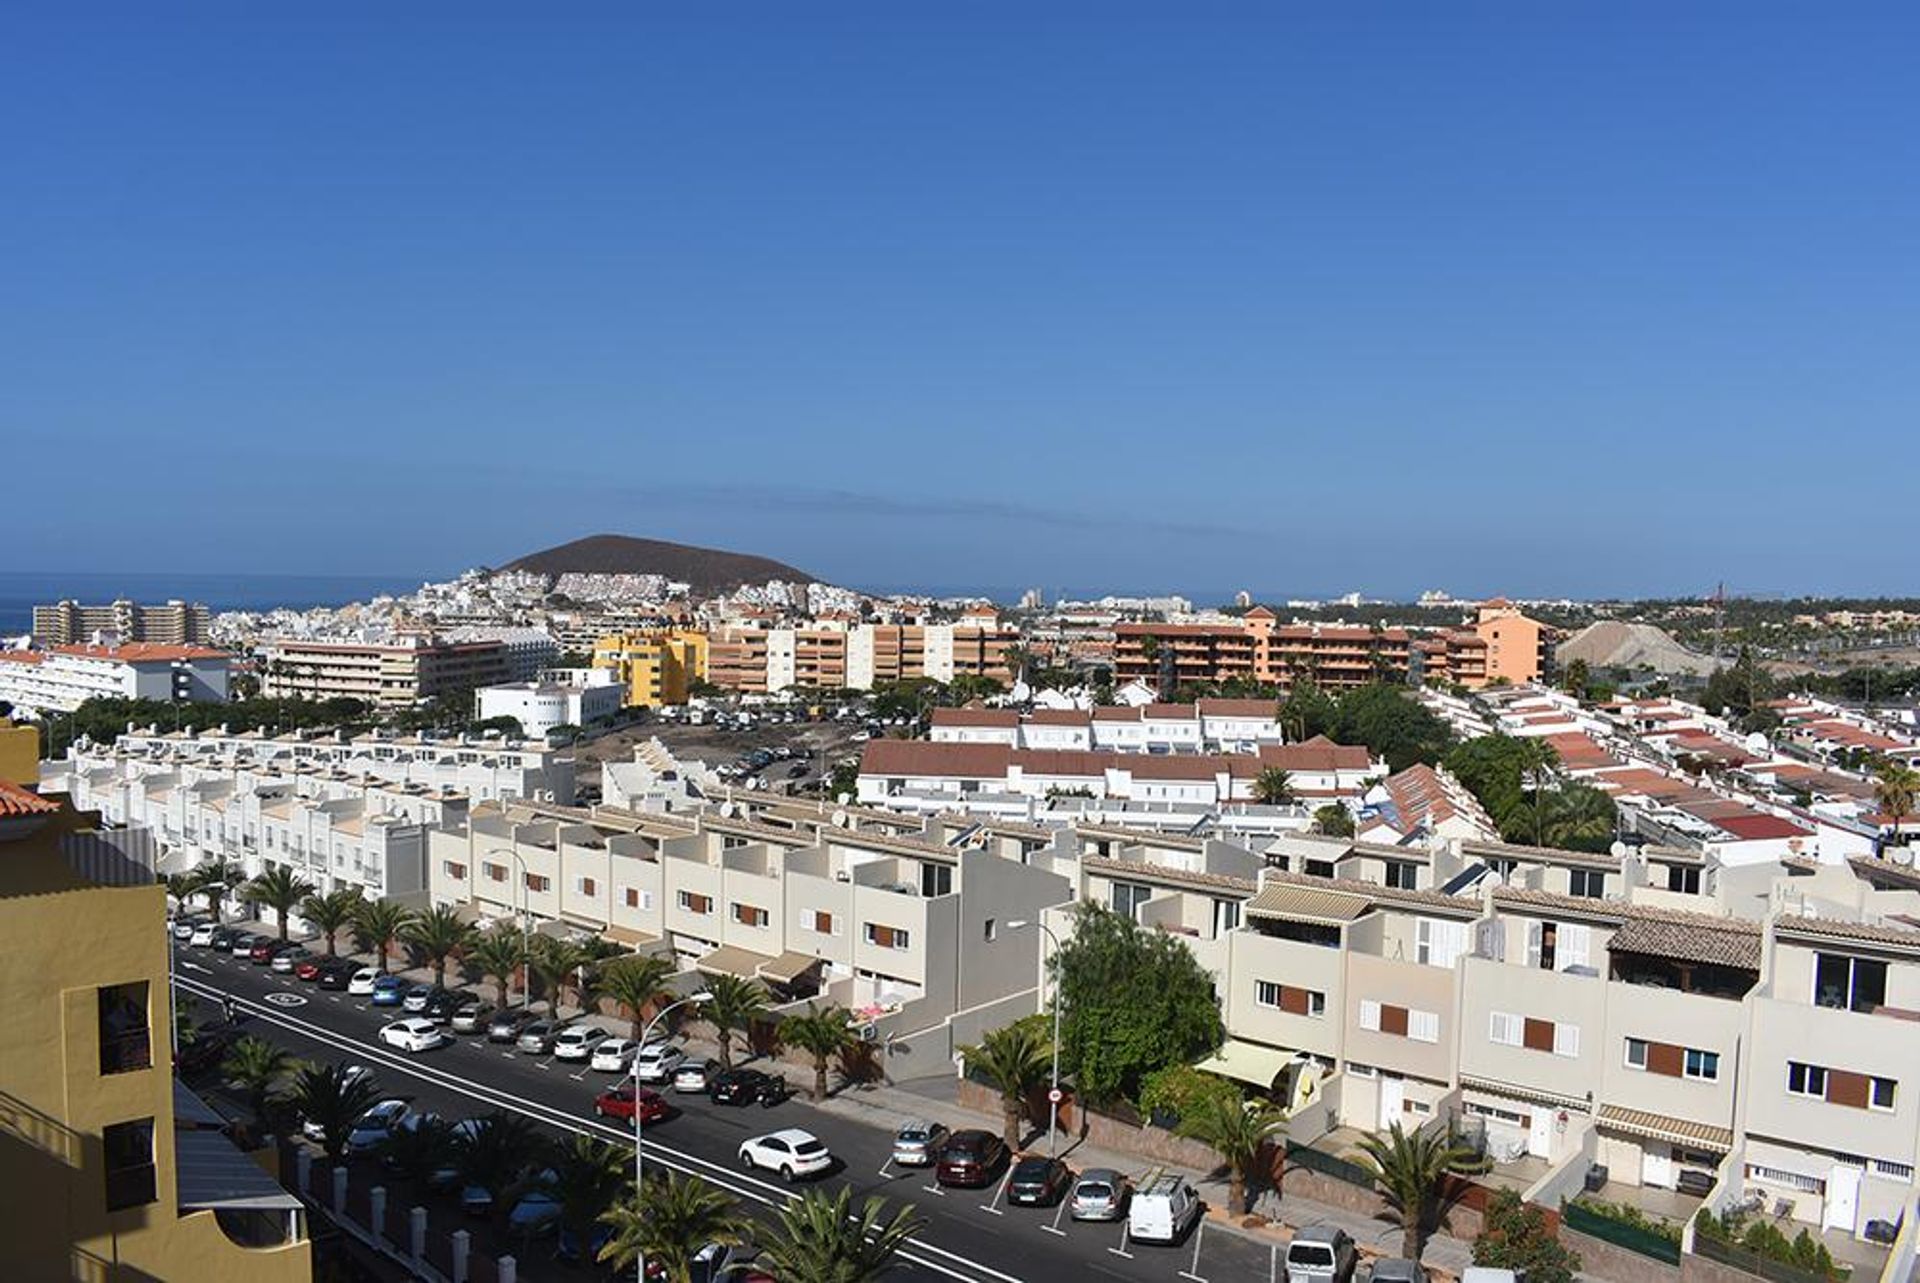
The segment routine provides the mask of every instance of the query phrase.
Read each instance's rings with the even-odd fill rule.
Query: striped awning
[[[1249,915],[1336,924],[1351,922],[1366,913],[1372,902],[1364,895],[1285,883],[1273,883],[1263,888],[1245,905],[1244,912]]]
[[[757,972],[760,977],[784,984],[792,984],[810,971],[824,964],[825,960],[815,955],[788,949],[776,957],[760,965]]]
[[[1731,1152],[1732,1132],[1727,1128],[1614,1105],[1605,1105],[1600,1109],[1597,1121],[1601,1128],[1724,1153]]]
[[[1591,1106],[1587,1096],[1557,1092],[1550,1089],[1462,1074],[1460,1081],[1463,1088],[1511,1099],[1584,1112]]]

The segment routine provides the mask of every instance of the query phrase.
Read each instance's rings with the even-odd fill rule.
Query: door
[[[1543,1106],[1534,1106],[1529,1118],[1527,1152],[1533,1156],[1546,1159],[1551,1157],[1556,1111]]]
[[[1643,1185],[1672,1189],[1674,1185],[1674,1167],[1669,1146],[1660,1142],[1647,1142],[1642,1149],[1641,1181]]]
[[[1838,1228],[1851,1233],[1855,1231],[1858,1214],[1859,1192],[1863,1169],[1849,1165],[1835,1164],[1830,1169],[1826,1184],[1826,1193],[1821,1223],[1823,1229]]]
[[[1382,1072],[1379,1076],[1379,1130],[1385,1131],[1394,1124],[1402,1122],[1405,1099],[1404,1081],[1402,1077]]]

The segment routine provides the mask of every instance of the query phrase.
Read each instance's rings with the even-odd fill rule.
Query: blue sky
[[[1920,15],[1911,5],[901,5],[338,5],[43,6],[13,11],[1,50],[0,415],[20,569],[444,573],[604,529],[763,552],[847,583],[1317,592],[1691,593],[1711,590],[1916,591],[1909,529],[1920,343],[1920,117],[1910,71]]]

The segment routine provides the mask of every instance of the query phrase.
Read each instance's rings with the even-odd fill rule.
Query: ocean
[[[33,606],[71,599],[87,604],[104,604],[123,597],[147,605],[175,599],[205,603],[212,610],[262,610],[282,606],[302,609],[363,601],[375,595],[413,591],[425,581],[421,576],[119,573],[67,573],[0,571],[0,638],[29,632]]]

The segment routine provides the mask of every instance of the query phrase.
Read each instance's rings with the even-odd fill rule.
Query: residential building
[[[429,636],[413,636],[377,643],[279,638],[263,645],[262,694],[272,697],[353,698],[380,708],[408,707],[435,696],[465,694],[480,686],[504,683],[509,670],[507,645],[499,641],[452,642]]]
[[[87,700],[98,698],[140,699],[170,702],[223,702],[227,700],[231,657],[225,652],[194,646],[138,642],[106,645],[68,644],[41,650],[0,651],[0,699],[11,703],[18,713],[35,718],[74,711]]]
[[[625,705],[630,688],[620,682],[614,669],[591,669],[596,679],[580,684],[540,680],[481,688],[475,692],[476,716],[481,722],[500,717],[515,717],[526,737],[543,738],[559,726],[587,727],[617,716]]]
[[[32,634],[37,645],[48,646],[87,643],[99,638],[173,646],[205,646],[210,640],[210,612],[205,604],[173,600],[157,605],[139,604],[125,598],[103,605],[86,605],[70,600],[33,607]]]
[[[495,624],[472,624],[447,628],[443,634],[445,640],[456,643],[499,642],[505,649],[507,682],[514,683],[530,681],[557,662],[560,656],[560,647],[553,635],[544,628],[524,627]]]
[[[931,716],[930,739],[937,743],[1000,743],[1016,748],[1165,753],[1251,753],[1266,745],[1278,745],[1284,740],[1274,700],[1204,699],[1192,704],[1153,703],[1137,707],[1105,707],[1089,709],[1037,709],[1026,713],[977,707],[934,709]]]
[[[1484,683],[1528,684],[1548,676],[1552,668],[1554,643],[1559,635],[1554,630],[1526,616],[1512,603],[1502,597],[1481,603],[1470,631],[1485,645]],[[1471,688],[1479,684],[1463,675],[1458,680]]]
[[[708,680],[710,644],[706,633],[685,629],[664,629],[606,635],[594,642],[592,666],[613,671],[623,687],[625,706],[647,708],[687,703],[693,682]]]
[[[1144,680],[1166,693],[1188,683],[1239,680],[1282,686],[1305,679],[1335,691],[1379,680],[1407,681],[1413,636],[1402,628],[1371,628],[1313,623],[1279,626],[1273,611],[1257,606],[1240,619],[1208,623],[1122,623],[1114,627],[1114,672],[1116,681]]]
[[[39,756],[40,740],[38,728],[30,724],[18,723],[6,718],[0,718],[0,782],[31,786],[39,781]]]

